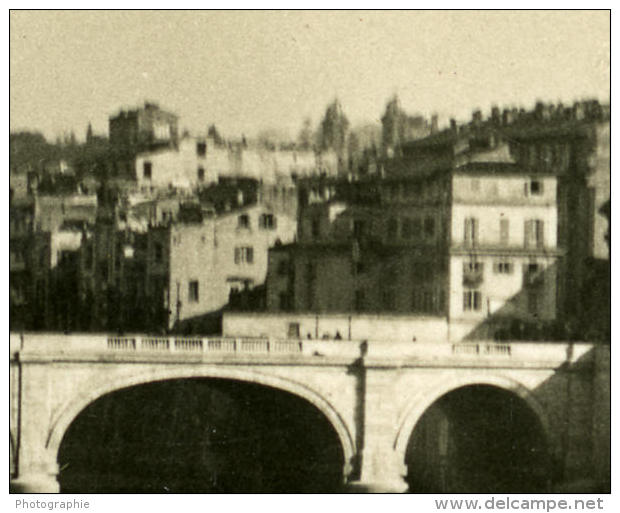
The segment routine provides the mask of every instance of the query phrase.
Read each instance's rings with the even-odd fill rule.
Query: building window
[[[259,219],[259,227],[263,229],[267,229],[272,230],[276,228],[276,219],[274,215],[272,214],[262,214]]]
[[[195,303],[199,301],[199,282],[195,280],[193,281],[189,281],[188,286],[188,301],[191,303]]]
[[[154,259],[156,263],[161,263],[163,259],[163,247],[161,243],[157,242],[155,242],[154,247]]]
[[[541,273],[542,266],[534,262],[528,264],[524,264],[523,268],[524,278],[524,286],[530,286],[539,285],[545,280]]]
[[[17,250],[13,251],[10,251],[10,258],[11,256],[10,264],[13,265],[22,265],[25,263],[24,252],[21,250]]]
[[[201,142],[197,142],[196,147],[196,152],[198,156],[203,157],[206,155],[206,148],[207,150],[206,142],[202,141]]]
[[[408,239],[412,238],[413,234],[413,222],[411,218],[405,218],[402,223],[401,234],[404,239]]]
[[[398,231],[398,223],[397,219],[393,218],[388,219],[387,230],[387,235],[389,240],[393,240],[396,239]]]
[[[544,222],[541,220],[529,220],[524,222],[524,239],[526,248],[540,248],[544,247]]]
[[[533,179],[528,182],[526,182],[524,188],[525,196],[538,196],[542,195],[544,190],[542,181],[538,179]]]
[[[250,228],[250,220],[248,215],[246,214],[241,214],[243,215],[238,216],[238,228]]]
[[[352,266],[353,272],[354,275],[358,275],[362,274],[367,271],[366,270],[366,266],[364,262],[360,261],[355,261]]]
[[[288,338],[299,339],[300,337],[300,324],[297,322],[292,322],[288,324],[288,328],[287,332]]]
[[[479,311],[481,308],[481,295],[480,291],[476,290],[468,290],[463,292],[463,311]]]
[[[388,289],[383,291],[382,298],[382,303],[385,310],[391,311],[395,309],[395,297],[394,290]]]
[[[355,291],[354,304],[355,311],[360,312],[365,310],[366,306],[365,292],[363,289],[359,289]]]
[[[500,244],[503,245],[508,245],[509,243],[509,220],[507,219],[502,218],[501,220],[500,218]]]
[[[205,178],[205,171],[204,167],[200,166],[199,168],[198,166],[197,175],[198,181],[203,182]]]
[[[291,305],[290,296],[289,294],[285,292],[281,292],[279,295],[279,309],[282,311],[287,311],[291,310]]]
[[[234,260],[235,264],[239,264],[243,263],[252,264],[253,262],[253,247],[237,247],[234,251]]]
[[[286,276],[289,272],[289,261],[284,259],[280,260],[277,265],[277,274],[281,276]]]
[[[472,261],[468,262],[464,262],[463,265],[463,273],[481,273],[483,272],[484,266],[482,262]]]
[[[505,260],[499,260],[501,261],[496,261],[494,264],[494,273],[499,274],[511,274],[513,273],[513,269],[514,267],[512,262]]]
[[[415,238],[420,238],[422,233],[422,219],[418,218],[414,218],[412,221],[412,237]]]
[[[535,316],[538,314],[540,306],[539,303],[539,290],[537,288],[528,290],[527,297],[527,303],[528,313]]]
[[[428,238],[433,238],[435,233],[435,220],[431,217],[427,217],[424,221],[424,229],[425,237]]]
[[[423,287],[414,289],[412,293],[412,309],[414,312],[431,313],[436,311],[440,307],[437,302],[439,302],[437,297],[430,288]]]
[[[530,194],[533,195],[542,195],[543,193],[543,182],[538,180],[532,180],[530,183]]]
[[[360,239],[365,236],[366,232],[366,221],[357,219],[353,221],[353,234],[354,238],[359,239]]]
[[[143,163],[143,175],[144,179],[151,180],[152,178],[152,163],[148,161],[147,161]]]
[[[463,262],[463,285],[467,287],[474,288],[478,287],[482,283],[484,276],[483,272],[484,270],[483,262],[471,261],[469,262]]]
[[[92,267],[94,258],[93,247],[88,245],[85,249],[85,266],[88,270]]]
[[[464,222],[464,238],[465,244],[469,246],[473,246],[477,245],[478,241],[478,218],[466,218]]]
[[[318,218],[314,218],[311,222],[311,229],[312,237],[315,239],[319,237],[320,235],[320,221]]]

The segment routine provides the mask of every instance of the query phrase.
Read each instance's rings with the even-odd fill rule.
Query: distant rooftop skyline
[[[254,136],[264,129],[281,129],[294,138],[307,116],[316,128],[328,104],[337,96],[352,125],[379,123],[388,99],[398,93],[403,110],[428,116],[436,112],[444,125],[450,116],[465,121],[475,108],[487,113],[493,105],[531,108],[537,100],[568,103],[588,98],[610,101],[610,28],[608,11],[437,12],[427,11],[315,11],[239,12],[11,11],[10,16],[10,129],[40,131],[50,140],[71,130],[83,141],[89,121],[95,133],[107,134],[108,118],[123,109],[132,109],[150,100],[179,115],[180,129],[203,134],[212,123],[227,137]]]

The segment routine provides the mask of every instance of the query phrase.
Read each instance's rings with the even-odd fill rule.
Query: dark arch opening
[[[547,443],[543,428],[536,414],[523,399],[511,392],[489,385],[475,385],[457,389],[448,393],[435,402],[424,414],[414,429],[407,447],[406,460],[408,470],[407,481],[411,493],[497,493],[502,492],[539,493],[547,491],[550,480],[550,472]]]
[[[266,386],[232,380],[198,378],[168,380],[135,386],[110,393],[96,400],[83,410],[67,429],[60,446],[58,457],[60,492],[99,493],[186,493],[335,492],[342,486],[344,456],[339,438],[328,419],[308,401],[292,394]]]

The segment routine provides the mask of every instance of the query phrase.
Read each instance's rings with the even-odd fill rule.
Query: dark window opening
[[[144,162],[143,165],[143,177],[146,179],[150,180],[152,177],[152,163],[150,162]]]
[[[199,282],[195,280],[194,281],[190,281],[188,284],[188,298],[189,302],[198,302],[199,300]]]
[[[238,217],[238,227],[241,228],[249,228],[250,226],[250,220],[248,215],[247,214],[243,214]]]

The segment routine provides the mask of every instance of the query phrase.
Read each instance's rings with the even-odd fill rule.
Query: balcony
[[[478,288],[483,281],[484,268],[482,263],[464,263],[463,266],[463,286],[470,288]]]

